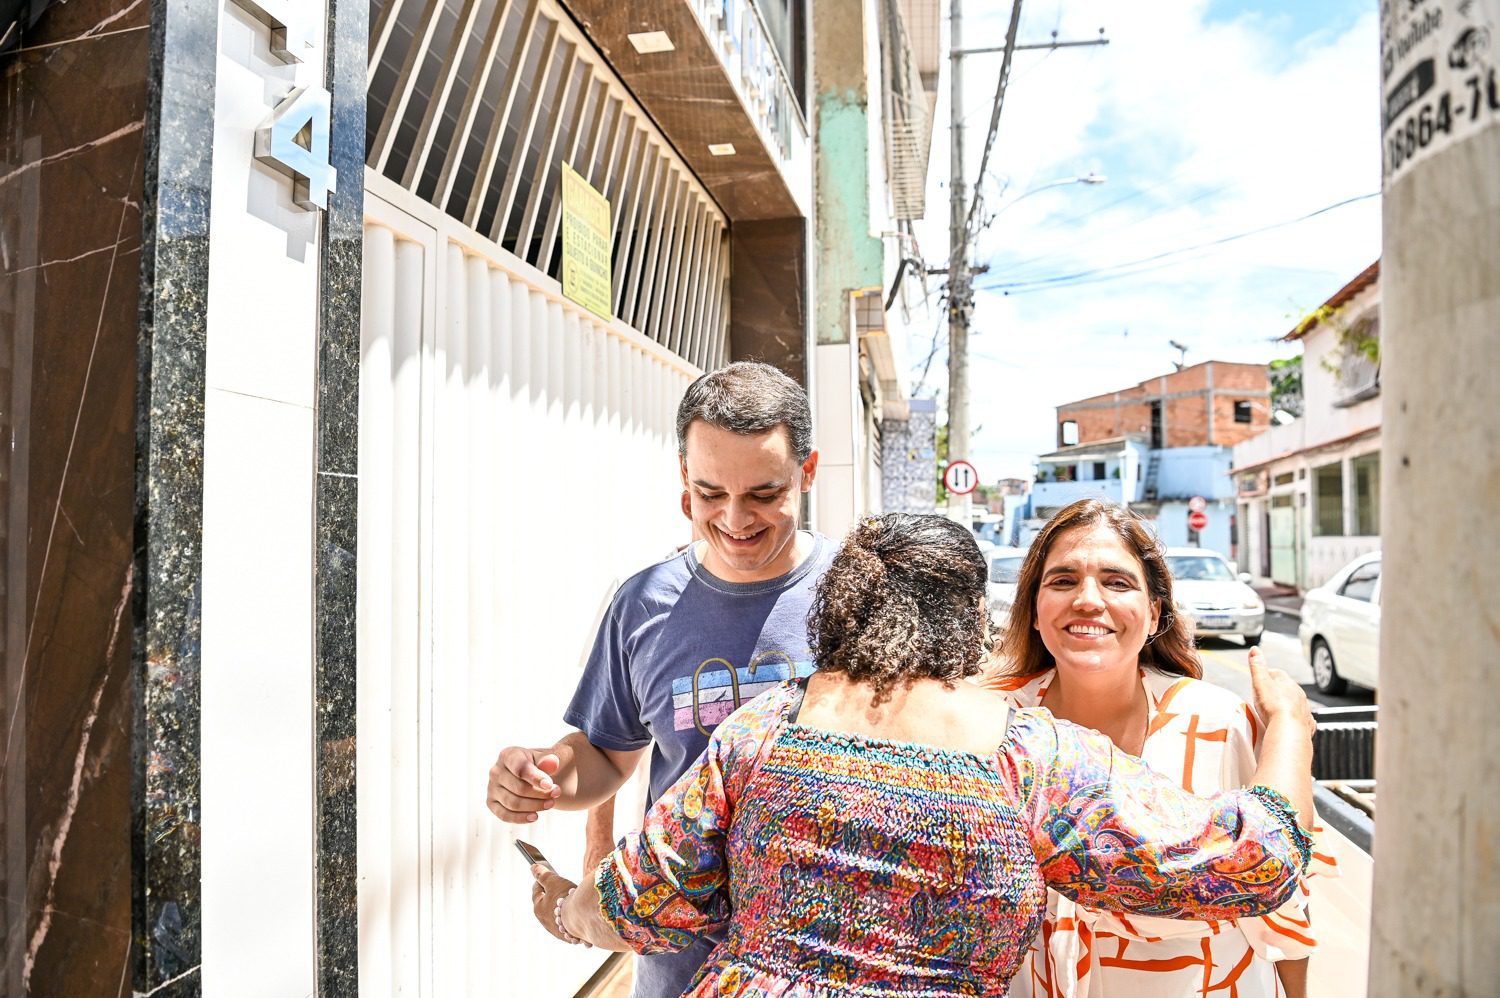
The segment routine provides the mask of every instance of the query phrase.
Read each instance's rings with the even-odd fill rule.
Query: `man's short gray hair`
[[[768,432],[779,426],[786,427],[792,449],[799,463],[805,461],[812,452],[812,419],[808,397],[801,385],[773,366],[758,362],[741,361],[733,363],[701,376],[689,386],[677,409],[676,430],[680,455],[686,455],[686,433],[695,419],[738,434],[755,435]]]

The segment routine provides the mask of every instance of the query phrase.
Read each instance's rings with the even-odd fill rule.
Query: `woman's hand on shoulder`
[[[1267,667],[1260,649],[1252,648],[1249,654],[1249,666],[1254,694],[1255,707],[1261,718],[1268,723],[1278,718],[1290,721],[1304,728],[1310,737],[1316,727],[1307,697],[1301,687],[1282,670]]]

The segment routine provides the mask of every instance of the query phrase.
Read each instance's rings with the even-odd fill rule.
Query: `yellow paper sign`
[[[589,185],[584,178],[565,163],[562,168],[562,294],[606,320],[612,319],[611,235],[611,208],[608,199]]]

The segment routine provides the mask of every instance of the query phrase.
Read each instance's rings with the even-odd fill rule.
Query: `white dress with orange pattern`
[[[1009,998],[1280,998],[1285,995],[1275,970],[1274,961],[1308,958],[1316,947],[1304,889],[1280,910],[1264,917],[1217,922],[1131,917],[1084,908],[1049,890],[1049,909],[1044,926],[1011,984]],[[1153,768],[1180,781],[1186,790],[1202,795],[1247,785],[1255,771],[1260,725],[1249,706],[1234,693],[1213,684],[1145,669],[1141,678],[1148,696],[1147,736],[1141,757]],[[1028,678],[985,678],[983,685],[1001,692],[1014,707],[1038,707],[1056,671],[1051,669]],[[1333,860],[1316,851],[1310,873],[1337,875]]]

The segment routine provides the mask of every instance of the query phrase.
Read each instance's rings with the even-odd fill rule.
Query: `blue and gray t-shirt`
[[[651,745],[650,802],[658,798],[706,748],[709,734],[729,713],[775,683],[814,671],[807,633],[807,618],[816,584],[838,549],[830,539],[813,533],[813,549],[795,569],[775,579],[752,583],[730,583],[711,574],[698,562],[693,547],[630,578],[618,589],[602,622],[582,678],[563,718],[601,748],[627,752]],[[683,992],[718,940],[700,940],[680,954],[641,958],[637,963],[636,998],[675,998]]]

